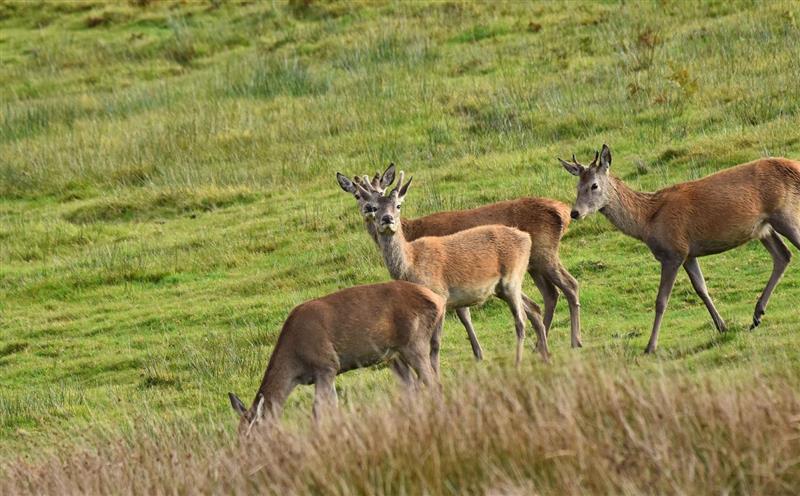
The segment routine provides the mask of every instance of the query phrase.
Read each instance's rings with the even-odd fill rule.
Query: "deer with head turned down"
[[[405,238],[404,227],[400,221],[399,211],[410,186],[411,179],[403,185],[403,171],[398,184],[387,196],[374,194],[357,183],[356,188],[374,208],[374,220],[377,240],[391,278],[422,284],[444,297],[448,308],[461,308],[481,304],[493,294],[507,303],[514,319],[517,338],[516,365],[521,361],[525,332],[524,316],[528,317],[537,334],[539,351],[544,359],[548,358],[547,337],[538,306],[522,293],[522,284],[530,255],[531,237],[517,229],[500,225],[481,226],[440,237],[423,237],[410,242]]]
[[[555,200],[534,197],[500,202],[468,210],[441,212],[413,219],[400,218],[406,240],[411,241],[427,236],[445,236],[474,227],[486,225],[503,225],[519,229],[527,233],[533,242],[527,270],[543,297],[544,305],[543,322],[547,333],[551,324],[560,289],[565,295],[570,308],[571,340],[573,347],[581,347],[580,326],[580,307],[577,282],[561,263],[559,255],[560,241],[570,221],[568,206]],[[376,207],[374,202],[367,201],[369,197],[380,197],[395,180],[395,165],[391,164],[382,174],[376,173],[372,180],[356,176],[353,181],[337,172],[337,181],[343,190],[354,195],[368,232],[377,245],[377,230],[373,222]],[[482,357],[482,352],[473,327],[468,307],[454,309],[467,331],[474,354],[479,361]],[[361,194],[357,184],[367,191],[368,195]]]
[[[315,384],[314,418],[319,420],[324,411],[336,408],[337,398],[334,383],[335,376],[346,371],[369,366],[387,360],[400,380],[410,386],[417,384],[439,386],[439,349],[445,309],[445,299],[423,286],[403,281],[393,281],[386,283],[351,287],[323,297],[303,303],[293,309],[284,323],[253,404],[248,409],[235,394],[229,393],[230,404],[240,416],[239,433],[248,436],[254,426],[265,419],[273,421],[277,419],[288,396],[297,385]]]
[[[652,193],[635,192],[609,172],[612,158],[610,148],[605,144],[588,167],[578,163],[573,155],[572,163],[558,159],[568,172],[579,177],[576,200],[571,215],[574,220],[599,211],[624,233],[644,242],[661,264],[661,278],[655,308],[655,318],[646,353],[655,352],[662,319],[679,269],[683,266],[696,292],[707,308],[717,329],[722,333],[727,327],[710,298],[697,258],[727,251],[755,239],[759,239],[774,260],[772,273],[755,307],[751,329],[759,326],[769,299],[790,261],[791,253],[782,240],[780,234],[800,249],[800,162],[779,158],[765,158],[729,168],[697,180],[677,184]]]

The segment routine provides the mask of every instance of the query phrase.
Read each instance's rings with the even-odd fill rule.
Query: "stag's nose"
[[[572,210],[571,213],[571,218],[574,219],[578,219],[579,215],[579,214],[577,210]]]
[[[388,224],[393,222],[393,220],[392,216],[388,215],[384,215],[381,219],[381,222],[385,224]]]

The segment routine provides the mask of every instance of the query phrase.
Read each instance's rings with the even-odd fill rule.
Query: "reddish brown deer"
[[[679,269],[683,266],[696,292],[707,308],[717,329],[721,332],[727,328],[710,298],[697,258],[730,250],[754,239],[759,239],[774,260],[772,273],[755,307],[751,329],[759,325],[771,295],[791,259],[791,253],[779,235],[784,236],[800,249],[800,163],[782,158],[765,158],[727,169],[697,180],[678,184],[652,193],[636,192],[609,173],[612,158],[609,146],[603,145],[602,150],[586,168],[574,159],[570,162],[559,159],[566,170],[579,178],[576,201],[571,214],[572,219],[579,219],[598,210],[624,233],[644,242],[661,264],[661,279],[655,307],[655,318],[646,353],[655,352],[662,319]]]
[[[463,308],[482,303],[493,294],[508,304],[514,319],[517,338],[516,365],[520,364],[525,336],[524,311],[537,333],[539,350],[544,360],[548,358],[547,337],[538,306],[522,293],[522,284],[530,256],[531,237],[518,229],[500,225],[481,226],[440,237],[421,237],[412,242],[406,240],[398,212],[412,180],[402,185],[403,172],[397,186],[388,196],[372,193],[359,184],[355,185],[359,193],[375,206],[373,221],[377,232],[376,236],[387,268],[393,278],[422,284],[446,298],[448,308]]]
[[[402,281],[352,287],[299,305],[291,311],[281,331],[252,406],[248,410],[235,394],[229,393],[230,404],[240,416],[239,433],[247,436],[256,424],[265,419],[277,420],[288,396],[298,384],[315,384],[314,417],[319,419],[323,411],[335,407],[337,402],[334,380],[336,375],[353,369],[366,367],[391,358],[390,367],[402,381],[410,385],[418,381],[425,385],[438,385],[439,363],[439,349],[445,309],[445,299],[423,286]],[[412,375],[416,371],[417,380]]]
[[[581,347],[579,288],[578,283],[561,263],[559,255],[560,242],[569,224],[569,206],[557,201],[543,198],[523,198],[515,200],[500,202],[468,210],[442,212],[415,219],[401,218],[400,222],[407,241],[413,241],[424,236],[444,236],[478,226],[498,224],[517,228],[529,234],[533,243],[528,266],[528,271],[542,295],[544,304],[544,327],[549,331],[560,288],[569,303],[572,347]],[[376,206],[360,193],[356,185],[346,177],[337,172],[337,179],[341,188],[355,196],[369,233],[377,244],[377,232],[373,222]],[[395,180],[395,165],[391,164],[383,174],[376,174],[372,181],[355,179],[373,197],[380,197]],[[467,331],[476,359],[481,360],[482,352],[472,325],[469,308],[456,308],[456,313]]]

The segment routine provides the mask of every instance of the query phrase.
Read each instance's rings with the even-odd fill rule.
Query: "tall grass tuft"
[[[509,371],[465,377],[442,398],[433,393],[397,395],[384,403],[349,411],[305,432],[283,428],[261,433],[256,441],[237,444],[222,426],[208,428],[152,426],[128,439],[97,444],[100,448],[37,461],[17,460],[3,466],[0,487],[2,494],[51,493],[231,493],[258,492],[280,494],[476,494],[517,492],[532,493],[736,493],[791,494],[800,482],[800,395],[781,378],[754,377],[746,386],[657,375],[647,380],[627,372],[612,374],[592,366],[575,364],[571,373],[547,374],[541,377]]]
[[[247,64],[248,68],[244,75],[234,79],[228,86],[228,94],[232,96],[246,97],[270,98],[279,95],[293,96],[293,97],[326,93],[329,85],[328,81],[315,77],[299,59],[294,59],[275,60],[271,58],[255,58],[251,64]]]

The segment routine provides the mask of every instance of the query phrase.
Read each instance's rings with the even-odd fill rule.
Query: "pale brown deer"
[[[697,258],[730,250],[758,238],[773,258],[772,273],[755,307],[751,329],[759,325],[770,297],[791,259],[791,253],[779,235],[784,236],[800,249],[800,163],[783,158],[764,158],[730,168],[697,180],[677,184],[652,193],[636,192],[609,173],[612,157],[608,146],[604,145],[588,167],[577,162],[573,154],[572,163],[559,159],[567,171],[578,177],[577,198],[571,213],[572,219],[579,219],[598,210],[624,233],[644,242],[661,264],[661,278],[655,308],[655,318],[646,353],[655,352],[662,319],[679,269],[683,266],[696,292],[707,308],[717,329],[721,332],[727,328],[710,298]]]
[[[377,240],[386,266],[392,278],[422,284],[444,297],[448,308],[462,308],[480,304],[493,295],[507,302],[514,319],[517,338],[516,365],[520,365],[525,335],[524,315],[528,317],[537,334],[538,340],[537,346],[544,360],[548,358],[547,337],[538,306],[522,293],[522,284],[530,256],[531,239],[528,234],[517,229],[500,225],[481,226],[440,237],[422,237],[410,242],[405,238],[404,227],[400,221],[399,211],[412,180],[402,185],[403,172],[397,186],[386,197],[369,191],[360,184],[354,184],[358,191],[375,207],[374,218]]]
[[[442,212],[414,219],[404,218],[400,219],[406,239],[412,241],[425,236],[444,236],[478,226],[498,224],[517,228],[529,234],[533,243],[528,266],[528,271],[542,295],[544,304],[544,325],[547,332],[551,324],[560,289],[567,299],[570,311],[571,341],[573,347],[581,347],[579,287],[576,280],[561,263],[559,252],[560,242],[570,221],[568,206],[555,200],[530,197],[496,203],[468,210]],[[376,205],[368,200],[347,177],[337,172],[337,180],[341,188],[355,197],[369,233],[377,245],[377,231],[373,223]],[[380,197],[395,180],[395,166],[391,163],[383,174],[377,173],[371,181],[355,177],[354,181],[366,189],[370,197]],[[479,360],[483,357],[481,348],[474,331],[468,307],[454,309],[467,331],[475,357]]]
[[[256,424],[265,419],[277,420],[288,396],[297,385],[315,384],[314,418],[319,420],[324,411],[336,407],[337,399],[334,383],[335,376],[346,371],[369,366],[389,359],[391,368],[402,381],[412,386],[418,383],[439,386],[439,349],[446,305],[442,297],[423,286],[403,281],[352,287],[300,304],[291,311],[282,328],[254,401],[249,410],[234,393],[229,393],[230,404],[240,416],[239,433],[247,436]]]

